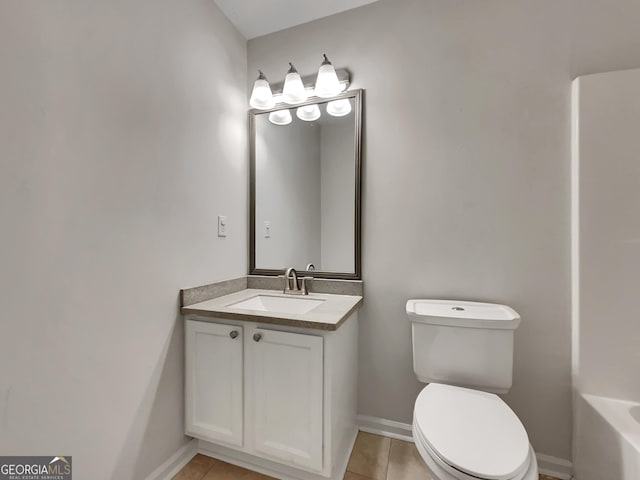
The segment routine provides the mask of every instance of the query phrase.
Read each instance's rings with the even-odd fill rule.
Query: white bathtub
[[[640,480],[640,403],[620,400],[585,394],[581,394],[577,400],[576,411],[574,469],[576,480]]]

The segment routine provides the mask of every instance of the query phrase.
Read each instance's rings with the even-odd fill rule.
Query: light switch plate
[[[271,222],[269,221],[265,221],[264,224],[264,238],[270,238],[271,236]]]
[[[227,235],[227,217],[225,216],[218,216],[218,237],[226,237]]]

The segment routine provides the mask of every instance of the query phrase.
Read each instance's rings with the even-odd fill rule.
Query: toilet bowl
[[[538,471],[534,453],[525,430],[515,413],[495,394],[443,384],[431,383],[423,389],[416,400],[412,427],[415,444],[428,469],[435,480],[538,480]]]

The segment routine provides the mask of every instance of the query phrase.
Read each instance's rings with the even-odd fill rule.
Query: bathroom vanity
[[[199,439],[199,452],[274,476],[301,479],[342,478],[356,434],[358,308],[363,296],[314,293],[304,296],[285,295],[276,290],[244,289],[225,295],[182,307],[185,318],[186,362],[186,434]]]
[[[322,117],[307,118],[298,114],[287,123],[275,122],[272,115],[289,114],[290,105],[278,104],[268,110],[250,110],[250,155],[249,276],[182,291],[181,312],[185,317],[186,359],[186,434],[198,439],[200,453],[279,478],[307,480],[342,479],[356,438],[358,309],[362,302],[360,238],[361,142],[363,90],[345,91],[329,99],[313,97],[296,106],[324,112]],[[346,109],[338,114],[333,108],[340,103]]]

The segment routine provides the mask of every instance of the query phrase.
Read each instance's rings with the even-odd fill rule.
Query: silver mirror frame
[[[250,109],[249,114],[250,170],[249,186],[250,198],[249,233],[249,274],[270,276],[281,275],[287,267],[283,265],[281,269],[264,269],[256,268],[256,227],[255,223],[256,213],[256,173],[255,140],[256,134],[255,117],[259,114],[265,114],[285,108],[295,108],[306,105],[326,103],[330,101],[348,98],[352,98],[354,102],[355,129],[354,148],[355,185],[354,212],[354,272],[330,272],[317,270],[305,271],[304,275],[317,278],[361,280],[361,186],[362,164],[362,145],[363,103],[364,91],[360,89],[346,91],[332,98],[310,97],[306,102],[293,106],[282,103],[277,104],[274,108],[267,110]]]

